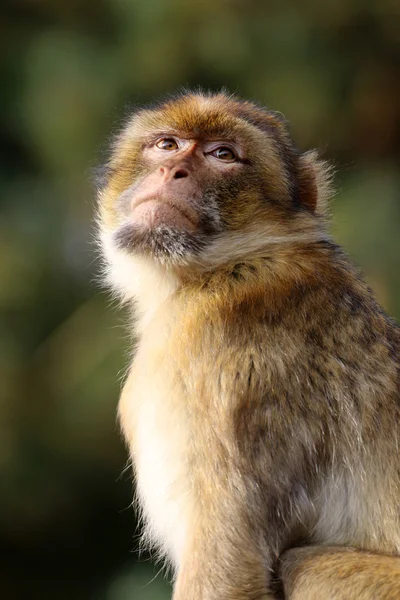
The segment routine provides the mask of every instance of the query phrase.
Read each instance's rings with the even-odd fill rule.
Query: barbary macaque
[[[225,94],[186,93],[152,108],[140,110],[130,118],[114,141],[99,196],[99,225],[107,282],[126,303],[132,304],[137,345],[120,399],[119,418],[134,466],[139,504],[146,524],[144,538],[171,562],[175,575],[173,600],[355,600],[400,599],[400,458],[398,447],[400,416],[400,331],[381,309],[356,269],[328,234],[327,204],[331,194],[331,171],[315,152],[301,153],[292,142],[282,118],[268,110]]]

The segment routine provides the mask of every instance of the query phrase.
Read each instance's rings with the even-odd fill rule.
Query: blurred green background
[[[215,0],[188,1],[180,0],[2,0],[0,24],[1,111],[0,218],[0,595],[2,599],[166,600],[171,590],[147,556],[137,557],[136,520],[130,506],[132,484],[115,417],[120,382],[127,360],[127,340],[123,326],[124,319],[97,285],[98,266],[93,238],[94,193],[89,173],[100,159],[110,135],[130,107],[183,87],[226,88],[284,113],[291,123],[293,136],[301,148],[320,147],[336,165],[338,193],[333,205],[335,235],[362,268],[388,312],[400,318],[400,174],[400,5],[398,0],[313,0],[286,2]]]

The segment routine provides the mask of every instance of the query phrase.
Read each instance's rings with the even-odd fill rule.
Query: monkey
[[[301,152],[292,141],[285,119],[271,110],[225,93],[186,92],[139,111],[130,116],[113,142],[98,195],[98,225],[106,283],[131,310],[132,358],[117,410],[136,478],[137,498],[144,524],[143,540],[171,564],[174,575],[173,600],[371,600],[400,598],[400,458],[398,453],[400,398],[400,328],[383,312],[355,266],[333,240],[329,230],[329,201],[332,196],[332,168],[314,151]]]

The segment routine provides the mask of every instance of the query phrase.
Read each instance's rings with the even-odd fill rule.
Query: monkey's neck
[[[266,251],[264,256],[250,257],[229,263],[217,269],[200,271],[166,268],[150,261],[138,261],[138,267],[136,271],[136,331],[140,335],[157,314],[169,314],[171,307],[180,305],[178,310],[196,311],[198,306],[207,312],[217,311],[226,315],[251,305],[252,311],[257,306],[264,312],[278,313],[283,310],[294,294],[298,294],[321,284],[321,280],[340,281],[343,277],[343,271],[347,273],[346,278],[352,275],[347,266],[340,265],[341,259],[336,259],[337,247],[331,243],[320,241],[306,244],[295,244]]]

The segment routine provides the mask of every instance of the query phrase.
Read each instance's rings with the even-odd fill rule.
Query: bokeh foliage
[[[337,167],[338,194],[333,205],[335,234],[366,273],[384,306],[395,316],[400,317],[400,175],[400,8],[398,0],[313,0],[285,2],[245,0],[56,0],[12,0],[2,3],[0,25],[1,112],[0,217],[0,469],[1,483],[0,504],[1,598],[124,600],[167,599],[171,590],[155,572],[145,555],[138,561],[129,472],[124,471],[126,456],[114,421],[119,385],[130,352],[121,317],[96,285],[98,265],[93,237],[94,194],[89,175],[113,131],[130,106],[144,103],[182,87],[226,88],[283,112],[292,124],[293,135],[301,148],[322,147]]]

